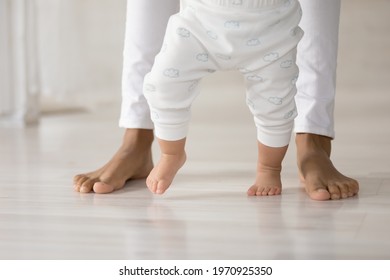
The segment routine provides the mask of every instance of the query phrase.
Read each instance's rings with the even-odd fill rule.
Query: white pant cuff
[[[259,131],[257,133],[257,138],[259,142],[265,145],[270,147],[277,148],[288,146],[290,142],[291,138],[291,133],[285,134],[281,134],[273,135]]]
[[[154,129],[154,127],[153,123],[150,119],[148,120],[137,120],[137,121],[126,119],[120,119],[119,122],[119,127],[125,128],[140,129]]]
[[[294,133],[307,133],[319,135],[328,137],[334,139],[335,137],[335,133],[333,129],[328,129],[310,126],[296,125],[294,127]]]
[[[188,131],[188,126],[184,125],[179,126],[169,127],[164,126],[164,127],[159,126],[155,126],[154,132],[156,137],[159,139],[167,141],[174,141],[181,140],[187,137]]]

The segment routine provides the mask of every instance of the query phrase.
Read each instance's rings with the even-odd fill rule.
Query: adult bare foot
[[[344,175],[336,169],[330,159],[331,147],[331,138],[315,134],[301,133],[296,134],[297,157],[298,167],[305,186],[305,189],[311,199],[316,200],[334,200],[347,198],[356,195],[359,190],[359,183],[355,180]]]
[[[110,161],[100,169],[89,173],[76,175],[73,180],[74,184],[74,189],[79,192],[86,193],[93,191],[97,193],[109,193],[123,188],[127,180],[134,179],[146,178],[152,169],[153,165],[151,151],[151,145],[153,141],[153,131],[145,129],[126,129],[124,136],[122,145]]]

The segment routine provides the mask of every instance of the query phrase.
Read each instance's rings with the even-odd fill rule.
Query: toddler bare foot
[[[168,189],[172,182],[178,170],[182,167],[186,160],[186,156],[184,152],[183,153],[176,155],[162,154],[160,159],[157,165],[152,170],[147,178],[146,183],[150,191],[155,194],[162,194]]]
[[[127,129],[125,133],[122,145],[110,161],[100,169],[89,173],[76,175],[73,180],[74,184],[74,189],[79,192],[86,193],[93,191],[97,193],[109,193],[123,188],[127,180],[132,179],[146,178],[153,167],[151,152],[151,145],[153,141],[153,130],[133,129]]]
[[[311,199],[316,200],[333,200],[342,199],[354,196],[359,192],[359,183],[355,180],[344,175],[336,169],[330,159],[331,145],[331,139],[327,137],[313,134],[302,133],[296,135],[296,138],[298,166],[305,189]]]
[[[282,190],[282,185],[280,175],[281,170],[265,170],[263,171],[258,171],[257,174],[255,182],[248,190],[247,193],[250,196],[267,196],[280,195]]]
[[[287,150],[287,146],[281,147],[272,147],[266,146],[259,142],[258,143],[258,159],[256,179],[254,184],[248,189],[247,194],[250,196],[267,196],[280,195],[282,190],[281,176],[282,162]]]

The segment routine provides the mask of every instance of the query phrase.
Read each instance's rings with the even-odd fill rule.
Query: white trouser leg
[[[294,97],[296,93],[295,81],[298,74],[298,69],[295,63],[296,49],[294,48],[278,59],[269,64],[258,69],[258,72],[243,73],[247,89],[247,104],[254,117],[254,121],[257,128],[257,140],[264,145],[271,147],[283,147],[288,145],[290,141],[294,120],[297,114],[296,105],[294,101]],[[292,42],[289,44],[296,44],[301,36],[297,35],[288,39]]]
[[[165,31],[166,25],[170,16],[178,11],[179,7],[179,0],[127,0],[126,28],[123,61],[122,88],[122,100],[121,113],[119,125],[126,128],[136,128],[153,129],[153,124],[150,118],[150,114],[149,107],[143,93],[143,83],[144,77],[150,70],[153,64],[155,55],[158,53],[161,47]]]
[[[187,134],[191,105],[197,94],[196,87],[199,80],[214,70],[230,70],[237,66],[245,77],[247,84],[247,101],[255,120],[258,131],[258,140],[265,145],[273,147],[282,147],[288,145],[296,112],[294,97],[296,90],[295,84],[298,72],[295,62],[297,44],[302,36],[301,30],[297,27],[302,14],[298,2],[294,1],[294,5],[279,5],[270,10],[268,6],[256,13],[254,9],[237,13],[234,6],[222,12],[218,11],[230,2],[215,1],[211,4],[194,0],[190,9],[174,16],[169,21],[163,48],[157,57],[151,71],[145,78],[145,94],[151,109],[153,121],[155,125],[155,135],[162,140],[175,141],[185,138]],[[228,20],[234,18],[234,23]],[[261,43],[258,38],[264,38]],[[272,26],[264,29],[263,26]]]
[[[295,120],[295,133],[310,133],[322,135],[334,138],[334,117],[333,119],[336,77],[338,38],[339,19],[340,11],[340,0],[300,0],[301,5],[303,12],[302,20],[300,25],[305,33],[298,47],[297,63],[300,70],[300,75],[297,84],[298,92],[296,96],[296,100],[298,116]]]

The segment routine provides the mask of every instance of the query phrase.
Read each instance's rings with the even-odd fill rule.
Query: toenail
[[[321,189],[316,190],[319,192],[329,192],[325,189],[319,188]]]
[[[82,188],[81,186],[80,192],[85,192],[83,193],[89,192],[88,188],[84,186]]]

